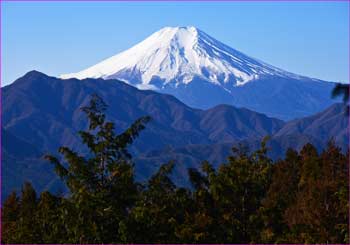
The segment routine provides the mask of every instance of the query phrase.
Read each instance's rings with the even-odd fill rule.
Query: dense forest
[[[25,183],[20,194],[13,192],[4,202],[2,208],[2,243],[349,243],[349,151],[345,154],[331,140],[324,152],[318,152],[313,145],[307,143],[299,153],[290,148],[283,159],[273,161],[267,156],[266,137],[262,142],[259,150],[251,152],[243,146],[232,149],[232,154],[217,170],[208,162],[203,162],[201,169],[188,169],[191,186],[187,188],[176,186],[172,181],[171,176],[174,162],[165,163],[146,183],[138,183],[134,177],[134,170],[131,155],[126,149],[145,127],[150,118],[145,116],[137,120],[123,134],[115,134],[114,123],[106,121],[105,114],[106,104],[95,94],[87,107],[82,108],[89,121],[89,130],[79,132],[83,143],[90,149],[90,154],[83,156],[66,147],[58,149],[61,156],[47,155],[46,159],[54,165],[57,173],[70,190],[69,194],[36,193],[30,183]]]

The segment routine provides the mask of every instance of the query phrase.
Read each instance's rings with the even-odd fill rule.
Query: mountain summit
[[[72,148],[77,152],[89,154],[86,148],[81,145],[77,132],[88,127],[86,117],[80,108],[86,106],[92,93],[96,93],[102,97],[109,106],[106,112],[108,119],[117,125],[117,133],[126,130],[131,123],[141,116],[149,115],[153,118],[129,150],[135,155],[135,173],[138,178],[150,177],[162,163],[175,159],[179,164],[175,164],[174,175],[178,181],[184,180],[183,176],[188,167],[197,167],[205,158],[216,164],[222,163],[231,151],[231,147],[239,142],[249,146],[252,151],[260,146],[261,138],[271,134],[270,152],[279,156],[289,147],[299,149],[308,141],[322,150],[331,137],[341,146],[347,147],[349,136],[348,118],[344,114],[344,107],[340,104],[331,107],[319,114],[287,123],[250,110],[225,105],[221,105],[205,110],[199,110],[187,106],[172,96],[147,90],[140,90],[117,80],[89,79],[79,80],[75,79],[61,80],[33,70],[9,85],[1,88],[2,98],[2,134],[4,145],[2,152],[3,197],[9,194],[12,189],[20,190],[24,181],[31,181],[39,191],[47,189],[54,192],[66,188],[60,184],[59,177],[55,178],[53,167],[41,157],[48,152],[55,152],[58,147],[63,145]],[[254,102],[255,95],[250,99]]]
[[[138,44],[127,50],[101,62],[87,69],[77,73],[62,75],[61,78],[77,78],[81,79],[88,78],[99,78],[110,79],[115,78],[125,80],[142,88],[162,88],[153,84],[155,78],[159,78],[165,81],[160,86],[173,82],[176,87],[181,83],[187,84],[192,81],[195,76],[218,85],[229,83],[233,85],[242,85],[263,75],[278,75],[284,77],[295,77],[297,76],[252,58],[224,44],[208,35],[202,31],[192,26],[186,27],[166,27],[153,34]]]
[[[189,27],[165,27],[131,48],[80,72],[62,75],[62,79],[75,78],[81,79],[90,78],[119,79],[140,89],[150,89],[165,93],[172,94],[190,106],[205,109],[221,104],[228,104],[243,107],[285,120],[309,115],[320,111],[334,102],[330,98],[330,94],[333,84],[291,73],[250,57],[224,44],[196,28],[189,25]]]

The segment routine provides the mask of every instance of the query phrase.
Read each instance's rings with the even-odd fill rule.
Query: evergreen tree
[[[2,240],[1,243],[15,243],[17,242],[16,237],[17,239],[17,231],[16,222],[18,221],[19,217],[19,212],[20,206],[19,199],[16,193],[17,192],[12,192],[7,198],[4,203],[2,207],[2,214],[1,218],[2,224],[2,232],[1,236]]]
[[[210,187],[212,193],[215,201],[219,202],[221,213],[223,227],[221,228],[226,231],[227,243],[233,243],[240,242],[244,243],[255,242],[259,240],[259,231],[262,226],[262,221],[259,214],[259,210],[262,201],[266,194],[267,189],[270,183],[271,175],[271,168],[272,160],[267,155],[267,150],[266,143],[269,138],[265,138],[262,142],[260,149],[251,154],[247,154],[247,152],[234,149],[234,155],[228,158],[228,163],[220,166],[216,177]]]
[[[217,174],[210,162],[204,161],[201,168],[202,172],[201,174],[197,169],[192,168],[188,170],[189,178],[194,189],[192,193],[192,203],[187,207],[184,225],[180,226],[177,233],[184,242],[205,243],[214,243],[218,241],[224,242],[224,232],[219,225],[219,210],[217,205],[210,190],[211,185]]]
[[[346,105],[346,112],[347,116],[349,115],[350,111],[349,105],[350,91],[350,85],[348,84],[343,84],[339,83],[333,88],[332,93],[332,97],[335,98],[341,96],[344,104]]]
[[[348,165],[348,157],[344,156],[339,148],[335,146],[333,142],[330,142],[328,147],[319,157],[315,148],[310,145],[305,145],[301,152],[302,162],[301,171],[301,175],[295,202],[291,203],[285,212],[285,219],[292,232],[288,236],[292,242],[319,243],[329,243],[348,242],[348,206],[348,178],[349,174]]]
[[[148,117],[143,117],[135,121],[126,131],[117,136],[114,131],[114,124],[111,122],[106,122],[105,117],[106,104],[99,96],[93,95],[89,105],[81,109],[87,115],[89,122],[89,130],[79,132],[83,142],[89,149],[91,154],[87,157],[82,156],[67,147],[60,147],[59,151],[63,156],[68,166],[68,168],[55,157],[50,155],[45,157],[54,164],[56,171],[69,188],[70,192],[70,198],[65,200],[62,204],[62,222],[64,222],[67,234],[71,243],[114,243],[119,242],[118,231],[119,222],[127,215],[132,205],[136,201],[138,187],[134,180],[133,166],[131,162],[131,156],[127,150],[127,146],[132,143],[144,126],[151,119]]]
[[[41,194],[38,203],[36,214],[36,218],[42,241],[46,243],[56,243],[63,242],[66,235],[63,223],[60,216],[60,206],[62,202],[62,197],[56,196],[46,191]]]
[[[41,235],[37,225],[37,221],[35,215],[37,208],[37,199],[36,192],[30,182],[26,182],[23,186],[21,194],[19,214],[18,219],[16,223],[17,228],[16,229],[16,236],[13,238],[16,239],[16,243],[42,243]]]
[[[89,105],[82,109],[89,119],[89,129],[79,133],[83,142],[90,151],[85,157],[67,147],[58,148],[63,158],[59,158],[49,155],[45,157],[54,164],[57,173],[70,190],[68,195],[62,196],[44,192],[38,198],[34,189],[30,183],[25,183],[19,196],[14,192],[6,199],[2,207],[2,243],[260,243],[349,243],[349,151],[345,154],[331,141],[326,149],[320,154],[312,144],[306,144],[299,153],[291,149],[286,152],[285,158],[274,162],[267,156],[266,138],[262,142],[261,148],[251,154],[246,147],[234,148],[226,163],[222,164],[216,169],[209,162],[204,161],[200,170],[192,168],[187,171],[192,187],[177,187],[170,177],[175,166],[173,162],[162,165],[156,173],[146,182],[142,184],[135,182],[133,165],[127,147],[138,135],[150,117],[142,117],[123,133],[118,135],[114,131],[114,124],[105,120],[106,105],[100,97],[94,95]]]
[[[177,188],[175,184],[171,181],[170,175],[174,167],[174,162],[169,162],[169,163],[162,165],[159,169],[149,180],[145,186],[135,206],[132,210],[127,220],[123,223],[123,227],[120,231],[124,239],[124,242],[139,243],[176,243],[180,241],[176,234],[175,228],[184,221],[185,208],[189,202],[189,192],[183,188]]]
[[[272,166],[272,176],[271,183],[268,188],[267,195],[262,202],[262,206],[260,209],[260,213],[264,221],[264,227],[261,232],[261,242],[268,243],[276,242],[279,243],[284,243],[288,242],[282,235],[289,231],[288,226],[284,219],[284,213],[287,207],[288,207],[295,202],[296,195],[300,178],[300,169],[301,159],[299,153],[289,148],[286,153],[286,157],[284,160],[280,160]]]

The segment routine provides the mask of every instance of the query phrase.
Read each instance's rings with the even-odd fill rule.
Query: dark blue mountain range
[[[147,114],[153,118],[130,149],[135,159],[137,178],[142,179],[147,178],[161,163],[174,158],[177,162],[174,177],[177,183],[186,184],[185,168],[199,165],[202,160],[207,159],[217,165],[225,159],[234,144],[244,143],[252,149],[256,148],[263,136],[272,135],[270,146],[272,146],[271,156],[275,158],[281,156],[288,147],[299,148],[305,143],[311,141],[321,150],[332,136],[336,142],[345,149],[348,144],[348,123],[342,104],[336,104],[324,111],[313,116],[292,121],[287,123],[247,109],[224,105],[219,105],[206,110],[193,109],[172,96],[151,91],[137,89],[117,80],[89,79],[72,79],[62,80],[33,70],[2,89],[2,174],[3,198],[12,190],[18,190],[24,181],[31,181],[38,190],[64,191],[64,187],[56,177],[50,164],[41,159],[45,153],[56,153],[59,146],[65,145],[83,153],[87,153],[77,136],[77,131],[87,129],[87,121],[80,108],[88,103],[91,94],[96,93],[108,103],[107,119],[114,122],[118,132],[124,131],[134,120]]]

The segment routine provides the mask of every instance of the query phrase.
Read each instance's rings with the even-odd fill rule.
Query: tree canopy
[[[106,121],[105,111],[107,106],[99,96],[94,95],[88,105],[82,109],[88,119],[89,125],[88,130],[79,132],[80,137],[89,150],[88,154],[82,155],[67,147],[59,147],[60,157],[52,155],[45,156],[55,167],[56,172],[69,189],[68,195],[57,195],[47,192],[37,194],[30,183],[25,183],[20,194],[13,192],[5,201],[2,207],[2,243],[9,243],[349,243],[349,151],[345,154],[332,141],[323,152],[318,152],[312,144],[306,144],[300,152],[289,149],[283,159],[274,161],[267,156],[266,138],[262,141],[260,149],[251,153],[243,147],[234,148],[227,160],[216,169],[207,161],[203,162],[200,169],[187,169],[191,186],[181,187],[174,184],[171,175],[175,166],[174,162],[165,163],[146,183],[140,183],[135,180],[132,158],[127,148],[145,127],[150,118],[145,116],[137,120],[121,134],[116,134],[113,122]]]

